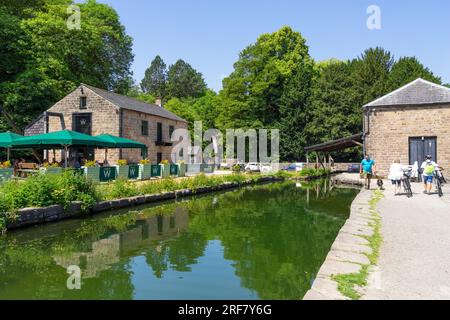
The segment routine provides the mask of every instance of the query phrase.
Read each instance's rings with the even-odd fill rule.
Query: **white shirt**
[[[393,163],[390,167],[388,179],[391,180],[401,180],[404,174],[403,167],[401,164],[397,163]]]
[[[421,166],[421,170],[422,169],[424,170],[427,165],[428,165],[427,161],[424,161]],[[436,170],[438,166],[434,161],[431,161],[429,164],[434,166],[434,170]],[[423,176],[428,176],[424,171],[422,172]]]

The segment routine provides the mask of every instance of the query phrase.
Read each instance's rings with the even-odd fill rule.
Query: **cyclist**
[[[421,167],[423,176],[424,188],[424,193],[427,194],[431,194],[432,187],[435,170],[438,169],[438,165],[433,161],[432,162],[432,157],[431,155],[427,155],[424,162],[422,163]]]

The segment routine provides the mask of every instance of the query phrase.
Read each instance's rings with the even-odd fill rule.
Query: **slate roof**
[[[421,105],[426,105],[450,103],[450,89],[446,87],[436,84],[420,78],[419,78],[414,81],[376,100],[365,105],[363,108],[381,106],[395,106],[410,105],[414,106]]]
[[[150,104],[109,91],[108,91],[84,84],[80,84],[93,91],[97,94],[110,102],[116,106],[125,109],[135,111],[165,118],[169,119],[183,122],[187,122],[186,120],[178,116],[164,108],[159,106],[155,104]]]

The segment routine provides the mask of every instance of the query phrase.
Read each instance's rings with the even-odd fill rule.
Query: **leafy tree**
[[[388,84],[390,90],[395,90],[415,80],[419,77],[432,82],[439,84],[441,84],[441,79],[435,76],[431,71],[418,61],[416,57],[402,57],[394,64],[391,71],[389,75],[389,79]]]
[[[450,84],[444,84],[444,86],[448,87],[449,88],[450,88]]]
[[[390,52],[383,49],[383,48],[378,47],[367,49],[358,59],[352,60],[353,73],[352,71],[353,86],[355,89],[355,98],[354,103],[358,104],[361,106],[374,100],[390,92],[390,88],[388,82],[390,73],[395,61]]]
[[[167,91],[166,93],[167,99],[174,98],[179,98],[179,99],[191,97],[197,98],[203,96],[207,88],[206,84],[203,78],[202,74],[197,71],[184,61],[180,59],[174,64],[169,67],[167,78]]]
[[[158,54],[151,63],[150,67],[145,71],[145,75],[141,83],[141,88],[144,93],[149,93],[153,95],[153,96],[157,96],[163,98],[165,97],[167,80],[167,74],[166,65],[161,57]]]
[[[120,23],[117,13],[110,7],[92,0],[77,5],[81,8],[81,30],[67,28],[67,7],[73,4],[72,0],[35,0],[30,3],[34,6],[31,11],[24,5],[24,1],[10,2],[3,6],[2,14],[8,13],[14,15],[1,21],[10,25],[6,30],[0,31],[0,37],[10,36],[9,32],[16,32],[18,37],[7,49],[11,53],[18,53],[13,55],[18,60],[11,64],[12,72],[3,73],[3,65],[1,78],[8,80],[0,82],[0,105],[4,108],[0,124],[3,130],[13,128],[21,129],[40,113],[64,96],[82,82],[121,93],[125,93],[131,84],[132,40],[126,33],[124,28]]]
[[[241,127],[245,128],[278,127],[282,129],[280,152],[282,157],[297,158],[303,151],[302,145],[305,138],[299,136],[306,120],[306,113],[313,72],[313,62],[309,55],[309,50],[303,37],[297,32],[288,27],[283,27],[277,32],[260,36],[255,44],[250,45],[241,52],[238,60],[234,65],[234,70],[230,76],[223,80],[223,90],[219,93],[218,103],[220,112],[218,116],[217,123],[221,129]]]

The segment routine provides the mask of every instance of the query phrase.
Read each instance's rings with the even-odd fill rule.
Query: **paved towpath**
[[[377,208],[382,218],[382,233],[384,242],[381,248],[377,270],[371,276],[371,283],[363,299],[450,299],[450,184],[444,187],[444,198],[439,198],[437,194],[427,195],[422,193],[422,184],[413,184],[414,197],[409,199],[405,196],[394,196],[392,186],[386,184],[385,197],[378,203]]]

